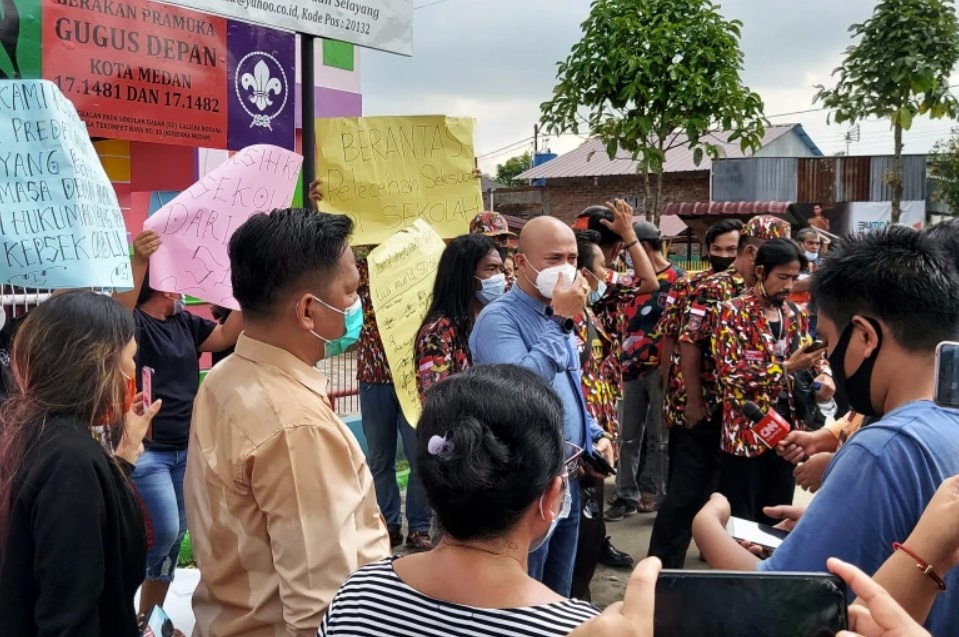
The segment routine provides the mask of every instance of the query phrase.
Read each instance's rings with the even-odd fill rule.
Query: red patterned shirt
[[[667,296],[666,307],[655,329],[664,337],[677,338],[683,326],[683,322],[689,299],[696,288],[706,279],[715,273],[710,269],[684,276],[673,284]],[[664,399],[664,421],[668,427],[685,425],[684,413],[686,401],[686,390],[682,375],[677,347],[674,351],[669,353],[670,363],[668,374],[668,389]]]
[[[608,380],[613,386],[618,400],[621,394],[622,386],[622,335],[626,330],[628,306],[636,299],[640,280],[631,275],[622,275],[614,271],[610,270],[607,277],[607,291],[601,300],[593,306],[593,312],[601,324],[604,331],[612,340],[611,361],[604,368]]]
[[[719,320],[718,316],[722,303],[740,296],[746,291],[746,284],[742,276],[734,269],[730,269],[705,279],[689,297],[679,338],[680,343],[691,343],[699,346],[701,353],[701,381],[703,397],[710,412],[720,403],[721,396],[715,361],[710,345]]]
[[[756,457],[770,450],[751,432],[752,423],[743,414],[743,405],[747,400],[756,403],[764,413],[775,409],[781,394],[788,397],[793,429],[804,429],[804,422],[797,417],[792,397],[792,384],[784,370],[784,361],[811,341],[808,334],[808,317],[805,311],[790,303],[786,303],[780,308],[782,320],[775,335],[765,313],[763,299],[751,289],[744,295],[722,304],[717,315],[716,328],[711,339],[711,348],[722,383],[723,420],[722,451],[738,456]],[[813,371],[817,374],[823,371],[825,363],[821,361]]]
[[[415,345],[415,355],[416,383],[421,402],[425,400],[427,391],[434,385],[451,375],[464,371],[472,365],[468,342],[468,335],[460,335],[458,330],[448,318],[441,317],[432,320],[423,325],[417,337]]]
[[[660,290],[654,294],[647,294],[635,297],[625,310],[625,329],[622,333],[622,374],[624,380],[634,380],[645,374],[658,368],[661,354],[660,349],[662,334],[657,329],[660,318],[666,308],[669,291],[673,284],[686,274],[679,266],[671,265],[657,274]]]
[[[357,368],[357,381],[373,384],[391,384],[393,379],[379,332],[370,294],[369,275],[367,258],[360,258],[356,262],[360,277],[359,285],[357,292],[361,300],[364,316],[364,320],[358,343]]]
[[[575,345],[580,356],[582,387],[587,409],[605,431],[614,436],[618,435],[619,427],[616,404],[619,398],[619,383],[613,381],[619,368],[618,361],[614,354],[615,339],[608,334],[592,311],[588,309],[575,320]]]

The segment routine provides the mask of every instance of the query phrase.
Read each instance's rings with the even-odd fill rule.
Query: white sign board
[[[885,227],[891,220],[891,202],[853,202],[848,204],[849,216],[849,231],[853,233],[861,232]],[[902,201],[901,206],[900,224],[920,229],[924,226],[926,205],[926,201]]]
[[[164,3],[243,21],[350,43],[363,47],[409,56],[413,54],[413,0],[160,0]]]

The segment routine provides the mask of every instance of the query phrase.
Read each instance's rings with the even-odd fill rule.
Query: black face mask
[[[857,370],[847,378],[845,374],[844,360],[855,326],[851,323],[846,327],[828,360],[831,368],[836,389],[837,402],[847,402],[852,410],[867,417],[877,417],[882,415],[873,408],[871,396],[871,380],[874,366],[880,352],[882,344],[882,333],[880,324],[873,318],[864,317],[876,330],[878,342],[874,350],[868,357],[864,358]]]
[[[709,255],[709,261],[714,272],[722,272],[728,270],[735,261],[735,257],[722,257]]]

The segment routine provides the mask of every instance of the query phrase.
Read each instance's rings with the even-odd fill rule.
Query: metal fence
[[[318,367],[328,378],[329,386],[329,396],[337,413],[342,416],[354,414],[360,411],[359,402],[359,389],[356,377],[356,351],[349,351],[339,356],[321,361]]]

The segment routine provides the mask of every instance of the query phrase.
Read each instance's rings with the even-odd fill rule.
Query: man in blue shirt
[[[812,290],[819,307],[819,336],[827,343],[837,391],[857,413],[880,418],[851,437],[830,463],[821,489],[785,541],[768,560],[761,562],[724,532],[730,509],[724,498],[715,495],[694,521],[694,537],[712,568],[772,571],[824,571],[827,557],[837,557],[873,574],[893,552],[893,542],[905,542],[941,482],[959,472],[959,411],[938,407],[930,400],[934,393],[935,348],[940,341],[955,340],[959,319],[959,274],[931,237],[905,226],[892,226],[846,240],[826,257],[813,278]],[[959,635],[959,571],[946,576],[948,590],[935,602],[926,627],[935,635]],[[933,579],[917,569],[911,587],[935,586]],[[940,556],[919,554],[929,547],[905,547],[935,567]]]
[[[560,398],[564,408],[564,437],[573,445],[591,454],[594,450],[613,462],[612,444],[603,430],[587,412],[581,385],[578,354],[572,341],[573,319],[584,311],[590,286],[576,269],[578,252],[575,235],[569,227],[553,217],[538,217],[528,222],[521,232],[516,258],[517,283],[506,295],[486,306],[479,316],[470,337],[470,347],[474,364],[516,364],[532,370],[549,382]],[[559,523],[554,532],[541,547],[529,556],[529,574],[561,595],[569,597],[578,536],[580,503],[578,479],[571,479],[568,487],[572,502],[571,513]]]

